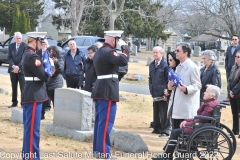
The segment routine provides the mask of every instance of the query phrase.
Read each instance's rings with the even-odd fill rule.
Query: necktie
[[[158,64],[158,62],[155,62],[155,68],[157,68]]]
[[[16,50],[18,53],[19,46],[20,45],[17,45]]]

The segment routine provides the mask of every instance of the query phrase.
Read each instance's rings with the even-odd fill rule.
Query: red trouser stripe
[[[108,125],[109,121],[110,111],[112,103],[112,102],[113,101],[109,100],[107,112],[106,119],[105,127],[104,128],[104,132],[103,136],[104,134],[103,143],[103,152],[105,156],[106,154],[106,137],[108,129]]]
[[[36,102],[33,103],[32,116],[31,124],[30,128],[31,126],[30,131],[30,160],[34,159],[33,158],[32,156],[33,152],[33,143],[34,129],[35,118],[36,108]]]

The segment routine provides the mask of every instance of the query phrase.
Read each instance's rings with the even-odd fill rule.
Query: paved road
[[[150,95],[149,88],[148,86],[136,85],[133,84],[121,83],[121,81],[119,87],[120,91],[135,93],[140,94]]]
[[[0,74],[8,75],[7,71],[8,67],[8,65],[2,64],[4,65],[0,66]]]

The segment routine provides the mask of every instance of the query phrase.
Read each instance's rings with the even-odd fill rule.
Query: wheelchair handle
[[[194,116],[194,119],[199,119],[210,120],[214,121],[216,119],[214,118],[209,116],[205,116],[197,115],[199,116]]]
[[[226,104],[227,106],[228,104],[224,102],[219,103],[221,104],[215,105],[223,108],[226,108]]]

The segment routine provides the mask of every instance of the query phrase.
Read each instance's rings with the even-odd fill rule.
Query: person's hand
[[[164,97],[163,100],[163,101],[167,101],[169,99],[165,96],[162,97]]]
[[[19,67],[14,65],[11,67],[13,68],[12,72],[14,73],[18,73],[19,71]]]
[[[180,125],[180,128],[184,128],[186,123],[188,122],[186,121],[182,121]]]
[[[186,88],[187,88],[184,84],[180,85],[180,83],[178,86],[181,92],[185,93],[186,92]]]
[[[234,96],[231,90],[229,93],[229,94],[231,98],[234,98]]]
[[[79,90],[82,90],[81,86],[80,85]]]
[[[173,81],[169,81],[168,84],[168,88],[169,90],[173,90],[175,88],[174,83]]]
[[[164,89],[164,94],[165,96],[169,96],[171,94],[169,94],[167,89]]]
[[[58,62],[58,59],[56,57],[52,57],[53,62],[56,63]]]
[[[54,69],[52,72],[52,76],[54,74],[56,70]]]

